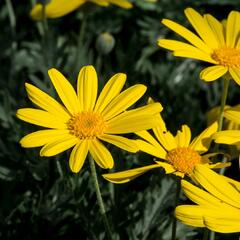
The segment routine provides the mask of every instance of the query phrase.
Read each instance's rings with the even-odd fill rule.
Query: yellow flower
[[[56,18],[61,17],[68,14],[77,9],[82,5],[87,2],[91,2],[104,7],[111,5],[109,4],[114,4],[122,8],[123,8],[127,9],[132,8],[132,4],[127,0],[51,0],[46,4],[45,9],[46,13],[45,13],[47,18]],[[35,20],[40,20],[44,17],[42,16],[43,12],[43,5],[38,3],[33,8],[30,13],[31,17]]]
[[[43,146],[40,152],[40,156],[53,156],[75,146],[71,153],[69,162],[72,172],[78,172],[82,167],[86,157],[89,152],[98,165],[103,168],[112,168],[114,164],[113,159],[111,154],[100,140],[110,143],[118,147],[131,152],[139,151],[135,141],[118,135],[150,128],[157,124],[157,117],[154,116],[162,110],[162,106],[158,103],[126,111],[127,109],[140,99],[146,90],[145,86],[141,84],[137,84],[121,92],[126,80],[126,75],[121,73],[115,75],[107,82],[97,99],[98,85],[98,81],[96,72],[93,66],[85,66],[79,71],[77,86],[77,94],[72,86],[62,74],[55,69],[50,69],[48,73],[53,84],[63,104],[62,105],[41,90],[30,84],[26,83],[26,88],[29,99],[42,109],[25,108],[17,110],[17,117],[24,121],[50,129],[34,132],[22,138],[20,142],[23,147],[30,148]]]
[[[214,64],[214,66],[208,67],[201,71],[200,78],[206,81],[213,81],[224,75],[230,76],[236,83],[240,85],[240,48],[239,50],[240,42],[240,24],[239,26],[240,18],[240,13],[236,11],[231,11],[225,24],[220,22],[210,14],[205,14],[202,16],[192,8],[187,8],[185,11],[185,15],[198,35],[195,34],[177,23],[167,19],[163,19],[162,23],[188,41],[190,44],[179,41],[164,39],[158,41],[159,46],[173,51],[174,56],[191,58],[196,59]]]
[[[198,227],[206,227],[213,231],[218,232],[225,233],[240,232],[240,183],[238,182],[218,174],[204,166],[199,165],[195,167],[194,174],[195,178],[199,183],[206,191],[197,187],[186,181],[182,179],[182,187],[185,193],[188,197],[190,199],[198,205],[181,205],[176,208],[175,213],[177,219],[186,224],[191,226]]]
[[[182,125],[182,131],[178,131],[175,137],[168,131],[163,120],[159,114],[159,123],[157,127],[153,128],[154,135],[156,136],[157,140],[147,131],[141,131],[136,134],[145,140],[140,139],[136,140],[141,151],[145,152],[155,157],[166,160],[164,162],[160,161],[156,161],[156,164],[120,172],[116,173],[104,174],[103,177],[109,181],[116,183],[123,183],[127,182],[152,169],[162,167],[165,169],[166,174],[170,174],[172,173],[183,178],[185,174],[191,176],[193,169],[196,164],[205,164],[212,168],[217,168],[230,165],[228,164],[219,163],[215,164],[209,164],[210,162],[207,155],[201,155],[206,152],[207,152],[210,146],[212,140],[211,135],[217,131],[217,122],[214,123],[200,134],[200,135],[191,141],[191,131],[187,125]]]

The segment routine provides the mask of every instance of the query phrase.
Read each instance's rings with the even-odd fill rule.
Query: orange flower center
[[[220,64],[220,65],[228,67],[240,67],[240,50],[238,49],[237,49],[226,47],[223,48],[215,49],[212,55],[212,58]]]
[[[71,134],[81,139],[93,139],[103,134],[106,127],[106,126],[105,122],[103,118],[99,113],[89,112],[82,112],[74,115],[67,123],[68,128]]]
[[[188,147],[178,147],[168,152],[166,159],[171,163],[176,170],[185,174],[190,174],[193,170],[194,166],[199,163],[201,163],[201,157],[197,152],[192,149]]]

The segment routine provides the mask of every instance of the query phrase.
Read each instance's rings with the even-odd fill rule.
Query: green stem
[[[95,189],[97,198],[97,201],[100,209],[100,213],[102,217],[104,224],[107,235],[109,240],[113,239],[112,238],[112,235],[110,225],[107,218],[103,200],[101,194],[97,177],[97,174],[95,165],[94,161],[92,157],[89,157],[91,171]]]
[[[175,203],[175,208],[178,205],[180,196],[181,188],[181,182],[180,178],[177,178],[176,181],[177,186],[176,188]],[[172,225],[172,235],[171,240],[175,240],[176,238],[177,221],[177,220],[174,215]]]
[[[210,235],[210,240],[214,240],[215,238],[215,232],[212,232],[211,230]]]
[[[221,103],[219,116],[218,121],[218,131],[221,131],[223,126],[224,110],[226,103],[227,96],[228,92],[229,84],[229,79],[224,78],[223,81],[223,90],[221,99]]]

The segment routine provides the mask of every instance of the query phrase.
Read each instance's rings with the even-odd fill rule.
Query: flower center
[[[166,158],[173,166],[177,171],[187,174],[190,174],[193,170],[194,166],[199,163],[201,163],[201,157],[197,152],[192,149],[188,147],[181,147],[173,149],[169,152],[168,153]]]
[[[71,118],[67,123],[68,128],[71,134],[81,139],[92,139],[101,135],[102,135],[106,127],[106,126],[105,122],[103,118],[99,113],[89,112],[80,112],[82,113],[78,113]]]
[[[212,58],[216,61],[221,65],[228,67],[240,67],[240,50],[238,49],[237,49],[226,47],[223,48],[215,49],[212,55]]]

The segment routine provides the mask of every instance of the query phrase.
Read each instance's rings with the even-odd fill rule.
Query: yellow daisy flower
[[[46,4],[45,9],[45,13],[47,18],[56,18],[64,16],[72,12],[77,9],[85,3],[87,2],[91,2],[104,7],[108,6],[111,4],[113,4],[126,9],[132,8],[132,4],[127,0],[51,0]],[[30,16],[35,20],[40,20],[44,17],[42,16],[43,12],[43,5],[38,3],[33,8],[30,13]]]
[[[218,163],[216,164],[210,164],[210,162],[207,155],[201,155],[206,152],[207,152],[210,146],[212,140],[211,135],[217,131],[217,123],[215,122],[198,136],[191,141],[191,132],[190,128],[186,125],[182,125],[182,131],[178,131],[175,137],[168,131],[163,120],[159,114],[159,123],[157,127],[153,128],[154,136],[155,134],[156,139],[147,131],[141,131],[136,134],[145,140],[140,139],[136,140],[141,151],[145,152],[155,157],[165,160],[165,162],[159,161],[155,161],[156,163],[152,165],[115,173],[105,174],[102,176],[109,181],[115,183],[124,183],[129,181],[152,169],[162,167],[165,169],[166,174],[170,174],[172,173],[183,178],[185,174],[191,176],[195,165],[198,164],[205,164],[212,168],[220,168],[224,166],[228,166],[229,164]]]
[[[185,224],[196,227],[206,227],[215,232],[227,233],[240,232],[240,182],[238,182],[218,174],[206,167],[201,165],[197,165],[194,170],[194,174],[195,178],[199,183],[206,191],[200,188],[195,186],[188,182],[182,179],[182,188],[189,199],[199,205],[181,205],[176,208],[175,213],[176,218]]]
[[[158,41],[159,46],[167,49],[173,51],[174,56],[190,58],[208,62],[215,65],[206,68],[200,72],[200,78],[206,81],[213,81],[225,75],[230,76],[236,83],[240,85],[240,52],[239,48],[240,44],[240,13],[236,11],[231,11],[227,19],[225,24],[220,22],[210,14],[205,14],[202,16],[192,8],[186,8],[185,13],[186,17],[193,27],[197,34],[197,35],[190,31],[188,29],[177,23],[167,19],[163,19],[162,23],[188,41],[190,44],[179,41],[164,39]]]
[[[20,143],[24,148],[41,147],[40,155],[48,157],[53,156],[73,147],[69,161],[70,167],[73,172],[80,172],[86,157],[89,152],[98,165],[102,168],[112,168],[114,164],[112,155],[102,143],[101,140],[112,144],[127,151],[132,152],[139,151],[135,141],[118,135],[151,128],[158,123],[156,114],[162,110],[162,106],[158,103],[151,106],[149,105],[134,109],[126,110],[142,97],[146,90],[145,86],[141,84],[137,84],[121,92],[126,80],[126,75],[121,73],[115,75],[107,82],[97,99],[98,83],[97,75],[93,66],[85,66],[79,71],[77,86],[77,94],[72,86],[64,76],[60,72],[55,69],[50,69],[48,73],[51,80],[63,104],[62,105],[41,90],[30,84],[26,83],[26,88],[29,99],[41,109],[25,108],[17,110],[17,117],[22,120],[48,129],[31,133],[21,139]]]

